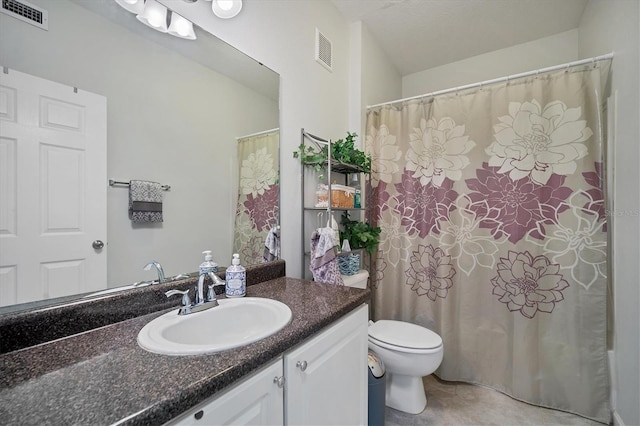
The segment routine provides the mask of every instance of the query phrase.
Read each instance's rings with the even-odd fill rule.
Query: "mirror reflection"
[[[161,264],[166,278],[196,271],[203,258],[202,251],[210,249],[218,266],[229,266],[233,252],[240,252],[242,265],[250,265],[276,256],[264,248],[270,231],[278,231],[279,131],[279,75],[197,27],[197,40],[184,40],[149,29],[113,0],[30,0],[48,12],[48,30],[44,30],[0,13],[0,63],[10,74],[3,74],[3,86],[13,70],[101,97],[106,102],[105,127],[106,153],[96,167],[85,159],[84,147],[57,148],[58,139],[78,142],[75,133],[51,129],[42,132],[39,144],[54,148],[47,164],[37,152],[28,162],[30,170],[3,175],[0,247],[0,305],[6,306],[46,299],[67,298],[158,278],[157,268],[142,269],[153,260]],[[129,216],[129,188],[125,185],[108,186],[109,179],[126,183],[133,180],[153,181],[171,187],[162,193],[162,222],[134,223]],[[42,239],[54,235],[83,235],[78,244],[88,255],[72,248],[66,258],[54,258],[51,253],[66,251],[67,240]],[[86,112],[83,103],[71,100],[51,102],[48,118],[52,120],[63,118],[68,105]],[[27,221],[22,202],[27,199],[52,201],[49,213],[30,211],[35,218]],[[85,206],[69,224],[57,217],[62,225],[57,228],[43,228],[43,217],[61,214]],[[21,154],[17,138],[3,136],[2,161],[12,161]],[[15,245],[30,220],[36,229],[29,232],[40,237]],[[95,262],[106,265],[101,274],[90,275]],[[25,186],[20,174],[40,176]],[[94,219],[101,223],[91,232],[87,224]],[[28,277],[40,284],[23,284],[22,277]],[[11,121],[2,116],[3,134]],[[92,214],[89,206],[105,206]],[[104,242],[104,248],[95,248],[95,240]],[[93,181],[98,182],[96,191],[88,190]],[[86,121],[88,127],[91,113],[83,112]],[[58,172],[52,169],[57,160]],[[19,257],[28,258],[24,265]]]

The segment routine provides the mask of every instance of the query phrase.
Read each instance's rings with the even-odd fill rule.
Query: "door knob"
[[[304,372],[307,368],[307,361],[299,361],[296,363],[296,367],[300,368],[300,370]]]
[[[285,378],[286,377],[282,376],[279,377],[275,376],[273,382],[277,384],[278,388],[283,388],[285,383]]]
[[[95,249],[101,249],[105,246],[104,245],[103,241],[99,240],[96,240],[92,243],[92,247]]]

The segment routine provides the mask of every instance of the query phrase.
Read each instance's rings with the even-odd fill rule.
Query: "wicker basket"
[[[354,204],[355,188],[342,185],[332,184],[331,187],[331,208],[353,208]]]

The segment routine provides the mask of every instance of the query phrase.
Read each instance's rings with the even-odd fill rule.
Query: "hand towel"
[[[271,229],[267,235],[265,242],[265,245],[263,253],[263,262],[268,262],[279,259],[280,255],[280,230],[279,226]]]
[[[155,182],[136,180],[131,180],[129,188],[129,217],[133,222],[140,223],[146,223],[163,222],[162,203],[162,197],[163,197],[161,184]]]
[[[337,243],[333,229],[328,227],[318,229],[312,234],[311,241],[311,252],[310,267],[314,280],[318,282],[322,282],[339,285],[344,285],[341,275],[338,268],[337,251]]]

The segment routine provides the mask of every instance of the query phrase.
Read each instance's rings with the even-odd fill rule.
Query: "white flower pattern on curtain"
[[[539,184],[546,184],[552,173],[563,175],[573,174],[577,167],[576,160],[583,158],[588,153],[584,142],[592,136],[592,130],[586,126],[586,120],[580,120],[582,112],[580,107],[568,108],[562,101],[554,101],[542,108],[535,98],[530,102],[510,102],[509,107],[509,115],[498,117],[501,123],[495,125],[495,141],[486,151],[491,156],[489,166],[500,166],[500,173],[508,172],[513,181],[530,175],[533,181]]]
[[[454,120],[449,117],[445,117],[437,122],[433,119],[421,119],[420,128],[416,128],[410,135],[410,141],[411,149],[407,151],[407,170],[414,170],[413,178],[419,178],[422,185],[426,185],[431,182],[438,187],[442,186],[444,179],[460,180],[462,175],[461,170],[470,164],[467,157],[463,155],[470,151],[476,144],[465,135],[465,125],[456,125]]]
[[[569,72],[563,71],[422,101],[410,101],[397,108],[386,105],[367,112],[366,150],[372,155],[372,175],[368,192],[375,225],[382,229],[374,279],[376,316],[420,323],[442,334],[446,352],[439,374],[447,379],[484,383],[529,402],[570,411],[602,421],[609,421],[607,372],[600,367],[606,363],[606,223],[603,187],[601,108],[601,74],[608,73],[609,63],[600,67],[585,67]],[[471,331],[480,325],[480,331],[505,343],[486,347]],[[556,372],[557,366],[576,362],[579,374]],[[541,365],[524,380],[515,366]],[[567,395],[591,388],[593,396],[578,400]],[[587,339],[591,347],[566,349],[567,344]],[[514,366],[507,372],[495,368],[495,361]],[[535,333],[526,332],[526,321],[536,321]],[[565,382],[556,390],[552,385],[558,380]],[[532,352],[541,359],[526,361]],[[524,330],[516,340],[514,329]],[[548,336],[541,340],[536,333]]]
[[[240,165],[238,197],[234,230],[234,251],[241,255],[242,263],[248,265],[262,263],[266,238],[270,229],[278,224],[279,210],[279,190],[278,177],[279,163],[278,159],[279,131],[275,131],[238,139],[238,160]]]

